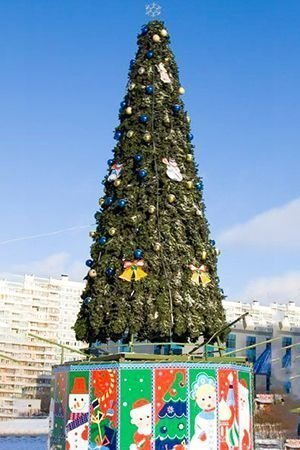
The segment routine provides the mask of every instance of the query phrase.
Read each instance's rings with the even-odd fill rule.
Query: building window
[[[282,339],[282,347],[286,347],[292,345],[292,339],[293,338],[284,336]],[[286,349],[289,350],[291,349]]]
[[[282,357],[282,368],[288,370],[291,368],[292,362],[292,349],[290,348],[284,348],[292,345],[292,338],[290,337],[283,337],[282,340],[282,346],[283,350],[285,350]],[[288,383],[284,388],[287,393],[289,393],[291,389],[291,388]]]
[[[250,362],[254,363],[256,360],[256,347],[249,349],[246,350],[246,356],[249,362]],[[254,336],[247,336],[246,339],[246,345],[247,347],[256,344],[256,337]]]
[[[231,333],[227,336],[226,343],[226,348],[228,352],[230,352],[236,350],[236,335]],[[236,355],[234,354],[230,355],[233,357]]]

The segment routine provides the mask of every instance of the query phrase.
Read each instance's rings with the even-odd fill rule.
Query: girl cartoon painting
[[[198,406],[199,406],[200,410],[195,419],[194,430],[194,434],[191,439],[189,450],[215,450],[217,443],[217,428],[216,405],[216,386],[215,379],[204,373],[199,373],[195,381],[192,386],[192,391],[191,396]]]

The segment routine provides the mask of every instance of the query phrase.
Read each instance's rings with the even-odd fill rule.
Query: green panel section
[[[65,449],[65,432],[67,401],[68,379],[68,372],[57,372],[54,376],[52,382],[52,395],[50,409],[50,444],[52,448],[63,450]]]
[[[71,371],[69,375],[68,398],[66,432],[67,434],[66,438],[67,442],[66,446],[66,450],[88,450],[89,411],[90,409],[89,400],[89,371]],[[72,406],[72,410],[71,412],[70,406]]]
[[[216,381],[217,371],[214,369],[189,369],[189,386],[190,392],[189,409],[190,431],[190,450],[197,450],[199,443],[199,438],[202,443],[206,442],[207,446],[205,448],[208,450],[215,450],[217,447],[217,430],[216,407],[217,396],[216,387]]]
[[[136,444],[136,446],[142,450],[144,448],[148,449],[151,436],[151,432],[149,435],[149,428],[152,423],[152,373],[151,369],[122,369],[120,375],[120,424],[119,428],[120,432],[120,443],[119,448],[123,450],[129,449],[131,444]]]

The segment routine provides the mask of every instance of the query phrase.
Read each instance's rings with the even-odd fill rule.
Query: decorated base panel
[[[252,423],[252,378],[251,369],[247,366],[230,364],[196,363],[98,363],[96,364],[67,365],[54,368],[53,398],[51,404],[51,420],[49,440],[49,449],[54,450],[199,450],[253,450]]]

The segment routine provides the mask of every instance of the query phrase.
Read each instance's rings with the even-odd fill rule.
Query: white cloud
[[[224,231],[219,237],[218,241],[223,245],[248,246],[273,247],[283,246],[288,247],[300,247],[300,198],[298,198],[280,207],[274,208],[257,215],[245,223],[238,224],[229,229]]]
[[[46,277],[60,277],[61,274],[65,274],[69,275],[70,279],[76,281],[82,281],[82,280],[86,273],[86,269],[84,263],[79,261],[72,261],[71,257],[68,253],[64,252],[55,253],[41,260],[29,261],[25,263],[20,264],[16,264],[10,267],[10,272],[16,274],[32,274],[37,276]]]
[[[248,301],[257,300],[263,303],[268,303],[274,302],[283,303],[292,300],[299,304],[300,304],[300,271],[291,271],[280,275],[267,277],[259,277],[250,282],[239,296],[242,301]]]

